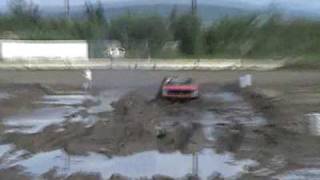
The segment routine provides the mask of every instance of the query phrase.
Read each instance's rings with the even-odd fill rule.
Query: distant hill
[[[164,17],[168,17],[171,13],[173,8],[176,7],[178,14],[182,14],[190,11],[190,6],[182,4],[177,5],[169,4],[148,4],[146,5],[133,5],[121,7],[109,7],[106,5],[104,6],[105,12],[105,16],[112,19],[128,13],[132,14],[141,15],[159,15]],[[201,18],[204,23],[210,23],[219,19],[226,16],[238,16],[250,14],[256,11],[252,10],[247,10],[239,8],[219,6],[209,5],[198,5],[198,14]],[[53,8],[47,9],[41,12],[46,16],[63,16],[64,14],[63,8]],[[76,6],[71,9],[71,16],[77,18],[82,16],[85,10],[83,6]]]
[[[226,3],[229,0],[225,0],[224,5],[223,3],[217,4],[198,4],[198,14],[199,16],[205,24],[208,24],[218,20],[226,16],[232,17],[237,16],[241,16],[260,12],[263,13],[277,12],[278,13],[289,19],[292,18],[305,18],[315,20],[319,20],[320,16],[320,11],[312,11],[307,9],[291,8],[286,7],[280,4],[274,4],[271,6],[260,8],[249,6],[240,3],[236,4]],[[156,0],[151,2],[146,0],[145,3],[130,3],[123,5],[115,3],[103,4],[105,11],[105,16],[112,19],[128,13],[140,15],[152,15],[156,14],[164,17],[168,17],[175,6],[178,10],[178,14],[184,13],[190,10],[190,4],[181,4],[172,2],[155,4]],[[41,7],[41,13],[45,16],[49,16],[60,17],[64,16],[64,7],[54,7]],[[84,6],[72,6],[71,9],[71,17],[76,18],[82,19],[85,10]]]
[[[275,11],[283,15],[288,18],[304,18],[316,20],[320,20],[320,13],[319,9],[320,5],[320,1],[313,0],[309,2],[305,2],[302,0],[255,0],[203,0],[199,1],[199,16],[206,22],[210,22],[225,16],[236,16],[256,12],[270,13],[270,11]],[[106,10],[106,16],[113,18],[128,12],[140,14],[159,14],[163,16],[168,16],[176,3],[180,13],[189,10],[191,5],[191,0],[118,0],[113,0],[111,1],[104,1],[104,6]],[[61,0],[54,3],[47,1],[38,1],[39,6],[43,15],[50,16],[63,16],[64,12],[63,1]],[[84,6],[76,5],[78,1],[74,0],[75,1],[70,1],[72,5],[71,9],[73,17],[81,17],[84,11]],[[8,9],[6,0],[0,0],[0,13],[6,13]]]

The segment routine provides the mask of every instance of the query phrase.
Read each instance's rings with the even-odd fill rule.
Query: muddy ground
[[[21,158],[61,149],[71,156],[85,156],[93,152],[105,155],[107,157],[122,157],[155,150],[161,153],[173,153],[178,151],[184,154],[192,154],[200,152],[204,149],[213,149],[217,154],[232,153],[236,161],[249,159],[256,162],[245,167],[239,175],[230,177],[220,173],[212,171],[211,179],[311,179],[320,173],[316,171],[309,173],[309,169],[320,171],[320,165],[317,160],[320,156],[318,152],[320,145],[319,130],[312,120],[314,113],[320,112],[320,74],[316,71],[301,71],[244,72],[240,71],[196,72],[188,71],[180,72],[158,71],[93,71],[93,88],[87,94],[93,97],[99,97],[110,92],[119,92],[113,100],[104,98],[100,99],[86,98],[82,103],[75,103],[67,106],[78,110],[66,114],[63,122],[50,124],[39,131],[30,133],[20,130],[28,127],[16,127],[17,123],[8,125],[9,118],[19,114],[23,114],[41,108],[59,108],[61,104],[54,104],[34,103],[43,101],[43,96],[48,96],[83,93],[81,87],[84,80],[80,71],[37,71],[33,72],[17,71],[0,71],[0,114],[3,122],[1,126],[1,144],[13,144],[16,151],[26,151]],[[200,99],[188,102],[172,102],[155,98],[159,83],[163,77],[169,75],[176,75],[192,77],[200,83],[202,97]],[[1,156],[2,167],[0,173],[0,179],[35,179],[34,174],[26,172],[25,167],[12,163],[6,165],[8,160]],[[74,173],[70,175],[61,175],[52,168],[53,169],[36,177],[47,179],[99,179],[107,177],[92,173]],[[239,89],[237,79],[244,74],[252,74],[254,87],[246,89]],[[111,110],[104,110],[93,113],[87,109],[100,105],[102,101],[108,101],[110,106],[101,106]],[[125,179],[126,174],[110,176],[111,179]],[[88,117],[94,117],[94,121],[83,123]],[[166,179],[161,176],[154,176],[153,179]],[[191,178],[185,173],[185,179]],[[23,117],[18,121],[24,121]],[[302,170],[300,174],[296,172]]]

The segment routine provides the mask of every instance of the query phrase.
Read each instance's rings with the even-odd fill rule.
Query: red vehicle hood
[[[198,86],[196,85],[167,85],[162,87],[164,88],[162,89],[167,90],[191,90],[193,91],[198,90]]]

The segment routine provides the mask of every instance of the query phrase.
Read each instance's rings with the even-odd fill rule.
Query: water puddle
[[[61,123],[65,121],[67,116],[69,116],[77,112],[78,110],[74,108],[66,106],[62,106],[64,107],[51,107],[41,108],[29,113],[23,113],[4,118],[3,123],[6,127],[6,132],[9,133],[16,132],[28,134],[31,134],[40,132],[45,128],[53,124],[57,124]]]
[[[239,125],[247,127],[256,127],[264,125],[268,122],[267,121],[264,117],[257,115],[256,115],[252,112],[251,116],[239,116],[236,114],[231,115],[226,118],[227,116],[226,115],[222,115],[216,114],[212,112],[204,112],[199,122],[202,127],[204,137],[209,141],[215,141],[217,136],[221,135],[226,129],[227,128],[235,127],[235,126]]]
[[[9,93],[5,92],[0,92],[0,100],[5,100],[11,98],[11,95]]]
[[[11,166],[11,164],[18,162],[19,160],[23,160],[23,156],[27,154],[28,154],[28,152],[23,150],[15,150],[15,146],[10,144],[3,144],[5,145],[0,145],[0,169],[4,169],[7,168]]]
[[[218,118],[226,122],[237,122],[241,124],[245,124],[247,126],[259,126],[264,125],[268,122],[261,115],[256,113],[250,104],[247,102],[240,96],[235,93],[231,92],[222,92],[218,93],[209,93],[204,95],[206,98],[211,99],[225,103],[225,104],[220,105],[221,107],[214,108],[213,111],[217,114]],[[204,116],[209,116],[205,114]]]
[[[230,92],[222,92],[220,93],[207,93],[203,95],[205,98],[209,99],[213,99],[218,101],[229,102],[227,103],[233,102],[237,102],[243,100],[242,98],[234,93]]]
[[[201,124],[204,136],[208,141],[215,141],[216,139],[217,134],[220,132],[218,128],[220,127],[218,126],[227,122],[220,120],[219,120],[215,114],[210,112],[206,112],[205,114],[204,112],[202,119],[200,120],[200,124]]]
[[[0,145],[0,157],[4,156],[4,154],[14,149],[14,146],[13,145],[5,144],[4,145]]]
[[[275,177],[276,179],[287,180],[318,180],[320,176],[320,169],[315,168],[311,168],[309,169],[302,169],[291,171],[288,172],[281,175],[279,175]]]
[[[53,168],[56,168],[59,174],[68,175],[78,172],[99,173],[105,178],[109,178],[113,174],[120,174],[125,175],[131,178],[148,177],[150,178],[154,175],[161,174],[176,178],[182,177],[193,172],[193,156],[189,154],[183,154],[179,152],[167,154],[162,154],[156,151],[149,151],[128,156],[108,158],[107,156],[101,154],[91,153],[87,156],[68,156],[62,149],[50,152],[40,153],[30,158],[12,164],[11,166],[20,165],[24,167],[26,172],[38,176],[47,172]],[[210,149],[206,149],[198,153],[198,175],[204,180],[214,173],[220,173],[223,177],[236,179],[237,176],[246,171],[246,167],[257,164],[255,161],[249,160],[235,160],[232,154],[228,153],[224,154],[218,154],[214,151]]]
[[[122,174],[132,178],[147,177],[151,177],[158,174],[165,175],[175,178],[180,178],[186,175],[194,172],[194,156],[190,154],[184,154],[178,152],[167,154],[163,154],[156,151],[149,151],[121,157],[108,157],[102,154],[91,153],[87,156],[70,156],[61,150],[39,153],[26,158],[22,156],[28,153],[24,151],[14,151],[15,147],[11,145],[0,145],[0,168],[8,168],[18,165],[23,166],[26,173],[30,173],[36,176],[39,176],[56,167],[59,174],[68,175],[79,172],[100,173],[104,178],[108,178],[113,174]],[[98,113],[112,111],[111,103],[119,99],[126,92],[112,91],[108,90],[101,93],[96,97],[88,95],[70,95],[44,96],[42,101],[36,102],[44,105],[44,107],[36,109],[32,112],[19,114],[5,118],[3,124],[7,127],[6,132],[17,132],[29,134],[41,132],[45,128],[53,124],[59,125],[66,121],[75,122],[83,122],[90,126],[96,122]],[[206,179],[214,173],[219,173],[224,177],[231,179],[235,179],[250,166],[258,164],[251,160],[235,160],[233,153],[217,154],[213,149],[206,149],[197,153],[198,165],[198,174],[202,179]],[[259,120],[258,116],[253,118],[247,118],[247,114],[254,114],[250,111],[243,114],[230,111],[223,115],[210,112],[205,112],[200,122],[203,128],[204,136],[210,141],[215,141],[220,126],[227,125],[236,121],[245,125],[256,124]],[[223,101],[232,103],[237,102],[237,106],[242,103],[241,97],[231,93],[216,94],[214,98],[219,98]],[[89,108],[84,108],[83,103],[89,99],[97,103]],[[82,117],[80,111],[86,111],[86,115]],[[64,131],[63,126],[56,131]],[[259,119],[263,122],[263,117]],[[251,107],[245,107],[247,110]]]
[[[49,95],[43,97],[43,101],[39,102],[43,104],[60,105],[70,105],[68,106],[75,105],[82,105],[85,101],[92,100],[90,101],[95,101],[95,98],[89,95]]]
[[[15,132],[19,133],[30,134],[38,133],[47,127],[54,124],[59,125],[68,120],[70,122],[80,122],[84,124],[89,127],[93,125],[97,120],[96,114],[101,112],[105,112],[112,111],[111,103],[119,99],[123,93],[121,93],[118,91],[106,91],[95,97],[88,95],[49,95],[43,96],[41,101],[34,102],[35,104],[43,106],[43,107],[32,110],[30,108],[30,112],[24,113],[19,113],[15,115],[8,117],[4,118],[3,122],[6,127],[6,133],[11,133]],[[95,102],[89,108],[85,107],[84,103],[88,101]]]
[[[104,112],[109,112],[113,110],[113,108],[111,104],[116,101],[120,99],[120,97],[126,93],[126,91],[112,90],[107,90],[109,91],[105,91],[99,94],[96,98],[99,103],[98,105],[90,107],[88,110],[88,113],[92,114],[96,114]]]
[[[320,113],[310,113],[312,114],[308,114],[306,115],[308,122],[308,127],[309,133],[316,136],[320,136]]]
[[[252,114],[251,116],[239,117],[235,117],[233,120],[240,124],[245,126],[248,127],[257,127],[262,126],[267,124],[267,120],[262,116],[258,114]]]
[[[96,118],[98,117],[94,115],[90,115],[86,117],[83,117],[79,115],[77,116],[76,116],[73,118],[69,119],[69,122],[79,122],[86,125],[84,126],[87,128],[91,127],[96,123],[98,118]],[[62,131],[61,129],[60,131]]]

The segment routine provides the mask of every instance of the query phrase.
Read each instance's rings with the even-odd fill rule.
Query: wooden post
[[[198,177],[199,167],[199,163],[198,154],[199,153],[195,152],[191,155],[193,156],[192,159],[192,175],[196,177]]]

